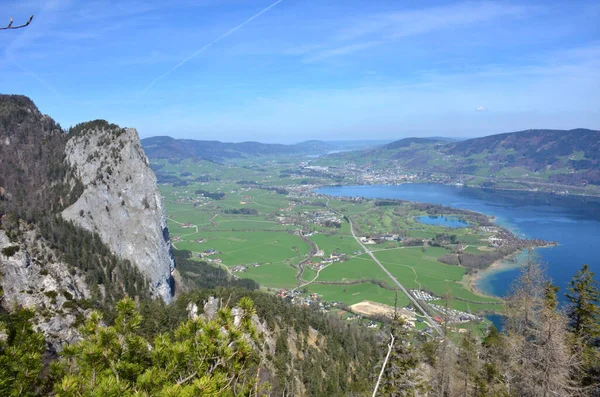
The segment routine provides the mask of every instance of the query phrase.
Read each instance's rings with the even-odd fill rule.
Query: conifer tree
[[[244,396],[255,395],[257,355],[252,346],[258,339],[251,317],[255,313],[252,301],[248,298],[242,298],[239,303],[241,315],[236,318],[228,307],[220,308],[215,318],[206,321],[201,318],[192,319],[180,325],[172,337],[168,334],[161,334],[151,343],[139,335],[139,327],[142,319],[131,299],[127,298],[119,302],[117,306],[119,313],[114,325],[107,327],[102,325],[102,316],[96,312],[91,315],[82,330],[83,340],[63,350],[63,358],[53,369],[57,380],[54,386],[57,396]]]
[[[31,321],[34,315],[32,310],[20,309],[11,314],[3,314],[0,307],[0,396],[35,396],[41,386],[39,376],[42,366],[41,357],[45,350],[44,335],[34,330]],[[3,298],[3,291],[0,285],[0,302]]]
[[[567,328],[567,317],[557,309],[558,303],[556,294],[559,288],[550,283],[544,270],[537,261],[530,257],[524,266],[507,300],[507,328],[505,336],[507,349],[507,360],[506,383],[509,393],[526,396],[567,396],[577,391],[571,376],[578,370],[576,357],[574,357],[570,347]]]
[[[394,343],[391,350],[390,356],[383,374],[381,389],[381,395],[390,396],[419,396],[425,389],[425,383],[418,369],[419,360],[416,351],[414,347],[412,334],[409,330],[406,322],[401,316],[393,320],[391,328],[391,333],[394,338]]]
[[[579,338],[583,339],[586,343],[600,337],[600,292],[598,288],[598,283],[594,278],[594,273],[590,271],[588,265],[584,264],[581,270],[577,272],[570,283],[569,291],[566,295],[567,299],[570,303],[569,314],[569,326],[573,333]]]
[[[34,330],[30,320],[34,315],[32,311],[20,309],[14,313],[5,316],[4,321],[0,321],[0,396],[33,396],[38,395],[40,384],[39,374],[42,369],[42,355],[45,350],[44,336]]]
[[[566,297],[569,302],[568,316],[569,320],[569,328],[573,334],[573,347],[576,353],[581,357],[582,365],[582,370],[576,374],[576,378],[584,388],[588,389],[592,395],[600,395],[600,292],[598,288],[598,283],[594,278],[594,273],[590,271],[588,265],[584,264],[581,270],[577,272],[570,283]]]
[[[497,328],[492,325],[488,330],[487,334],[482,341],[481,358],[481,366],[475,382],[475,386],[474,395],[478,397],[507,396],[509,395],[506,387],[506,383],[510,383],[510,369],[506,364],[509,360],[507,353],[505,338],[499,332]]]
[[[471,388],[470,384],[477,380],[479,369],[479,359],[478,344],[472,332],[470,331],[464,334],[458,346],[457,367],[459,368],[458,375],[463,381],[463,396],[471,395]]]

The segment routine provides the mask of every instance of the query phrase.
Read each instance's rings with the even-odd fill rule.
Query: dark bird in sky
[[[4,30],[15,29],[23,28],[27,26],[32,22],[33,16],[32,14],[29,19],[25,24],[17,26],[12,26],[13,24],[13,19],[11,16],[9,24],[5,27],[0,27],[0,30]]]

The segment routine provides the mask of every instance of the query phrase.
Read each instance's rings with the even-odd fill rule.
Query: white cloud
[[[467,2],[453,5],[423,8],[405,11],[377,13],[362,16],[358,18],[352,17],[344,20],[346,26],[351,26],[328,35],[331,39],[322,43],[302,46],[300,51],[296,50],[288,51],[306,55],[308,61],[322,60],[327,58],[360,52],[375,46],[396,41],[408,37],[462,27],[467,27],[503,18],[518,18],[526,14],[530,10],[525,7],[492,2],[476,3]]]
[[[483,112],[488,111],[488,109],[482,105],[476,108],[477,113],[478,112]]]
[[[446,6],[441,6],[378,14],[364,16],[350,27],[341,32],[339,37],[343,39],[352,39],[374,34],[379,34],[385,37],[394,38],[404,37],[452,28],[459,26],[466,26],[501,18],[513,18],[521,16],[528,10],[524,7],[506,4],[489,2],[479,3],[472,3],[468,2]]]
[[[318,53],[305,59],[306,62],[312,62],[335,56],[339,56],[353,53],[365,50],[381,44],[383,41],[370,41],[366,42],[361,42],[357,43],[326,50]]]

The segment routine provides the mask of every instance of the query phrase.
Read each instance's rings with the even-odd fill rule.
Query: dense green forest
[[[573,277],[568,295],[569,304],[565,311],[558,307],[557,287],[553,286],[538,263],[532,260],[524,267],[508,298],[505,328],[501,334],[492,326],[484,336],[467,332],[458,340],[425,337],[409,329],[400,318],[392,319],[379,334],[312,309],[293,306],[272,295],[243,288],[221,287],[197,290],[180,296],[172,305],[166,305],[158,300],[143,300],[137,304],[129,298],[120,301],[107,317],[96,311],[88,315],[81,328],[82,340],[67,347],[56,357],[47,357],[42,334],[35,332],[30,322],[32,314],[24,310],[2,314],[0,337],[0,394],[33,396],[51,393],[67,396],[94,395],[187,395],[191,396],[290,395],[297,393],[316,396],[370,395],[382,366],[385,351],[389,353],[379,382],[379,395],[410,396],[420,395],[441,396],[594,396],[599,394],[600,366],[599,344],[600,324],[599,292],[593,273],[585,266]],[[211,317],[188,318],[190,303],[201,307],[214,296],[222,303]],[[269,341],[275,344],[274,355],[267,345]],[[320,336],[312,341],[308,336],[315,332]]]

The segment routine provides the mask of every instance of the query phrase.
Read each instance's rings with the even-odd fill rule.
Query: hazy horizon
[[[490,1],[482,2],[430,1],[418,2],[350,0],[322,2],[314,0],[221,0],[131,1],[116,3],[103,0],[81,3],[64,0],[10,0],[5,3],[0,18],[26,21],[31,13],[36,16],[28,28],[0,33],[0,82],[2,92],[29,95],[43,112],[50,115],[65,127],[99,117],[138,130],[142,138],[165,135],[177,138],[239,142],[292,143],[310,140],[395,140],[407,137],[444,136],[466,138],[531,129],[600,128],[600,3],[593,1]]]
[[[290,145],[299,144],[312,141],[319,141],[336,144],[361,143],[384,144],[410,138],[424,138],[446,140],[449,142],[454,141],[461,141],[495,135],[533,130],[558,130],[555,128],[530,128],[517,131],[507,131],[498,133],[483,135],[476,135],[467,137],[449,136],[440,135],[434,136],[419,136],[413,135],[399,136],[395,138],[384,138],[362,139],[358,138],[352,139],[303,139],[292,141],[262,140],[246,139],[241,138],[236,140],[222,139],[208,139],[192,137],[184,137],[178,138],[173,136],[167,135],[140,136],[141,139],[145,139],[167,137],[175,139],[205,141],[216,141],[224,143],[239,143],[254,142],[268,144],[277,144]],[[566,131],[582,129],[586,129],[594,131],[600,131],[599,129],[580,127],[573,127],[575,128],[559,129]]]

